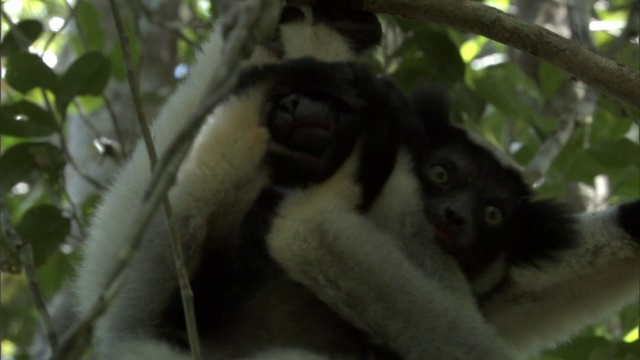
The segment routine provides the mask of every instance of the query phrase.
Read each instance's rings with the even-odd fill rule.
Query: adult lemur
[[[523,229],[556,228],[545,213],[520,212],[522,188],[513,168],[501,167],[510,190],[504,194],[505,209],[492,203],[465,217],[463,211],[445,206],[435,209],[437,193],[466,183],[467,195],[481,194],[498,179],[492,172],[485,183],[461,181],[497,165],[491,154],[475,146],[465,133],[448,126],[442,113],[426,105],[418,112],[429,130],[412,129],[410,104],[395,87],[353,64],[324,64],[303,60],[246,71],[255,81],[242,83],[235,95],[213,112],[181,170],[170,196],[194,279],[197,307],[211,309],[200,318],[205,357],[304,358],[325,358],[324,354],[354,358],[369,355],[368,337],[351,327],[312,295],[316,294],[349,323],[406,359],[425,359],[508,358],[507,353],[480,316],[463,274],[467,274],[479,298],[483,314],[496,329],[501,339],[521,354],[561,340],[591,319],[596,311],[609,311],[632,298],[638,287],[638,228],[632,217],[640,214],[638,203],[578,218],[575,242],[566,242],[550,257],[554,242],[519,242],[496,235],[496,243],[467,242],[484,227],[468,225],[469,219],[516,225],[498,233],[521,234]],[[188,359],[179,344],[171,300],[177,287],[164,218],[158,215],[147,233],[120,295],[97,325],[98,350],[103,358]],[[81,310],[87,310],[100,292],[123,244],[118,232],[131,223],[149,175],[145,152],[139,147],[119,175],[96,215],[77,283]],[[357,13],[356,20],[343,22],[321,6],[314,9],[316,22],[290,15],[279,30],[284,60],[309,55],[327,61],[347,60],[372,43],[372,37],[360,36],[358,24],[371,31],[371,14]],[[218,30],[204,46],[185,83],[168,102],[154,127],[159,152],[165,151],[169,137],[182,125],[183,116],[202,98],[222,42]],[[292,182],[319,183],[304,191],[263,190],[273,181],[286,186],[288,165],[305,175]],[[381,148],[379,142],[400,140],[406,126],[425,137],[426,143],[407,138],[396,157],[396,147]],[[288,279],[257,242],[268,231],[268,252],[302,287]],[[271,52],[260,47],[251,61],[260,63],[276,61]],[[219,282],[197,284],[202,269]],[[458,249],[474,245],[485,252],[476,257]],[[374,172],[376,163],[390,167],[388,172]],[[274,141],[261,122],[267,116]],[[374,183],[357,174],[376,175]],[[419,105],[432,96],[417,96]],[[437,227],[426,221],[424,208]]]

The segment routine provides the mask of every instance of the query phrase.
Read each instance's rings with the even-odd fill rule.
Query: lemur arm
[[[640,300],[640,200],[601,211],[578,215],[577,227],[579,231],[576,246],[537,266],[521,265],[510,270],[510,280],[505,287],[482,302],[481,306],[486,317],[497,329],[499,336],[523,355],[556,345],[574,334],[583,327],[631,302]]]
[[[216,233],[224,233],[236,225],[267,179],[258,167],[266,149],[268,131],[258,125],[262,93],[257,89],[231,98],[214,112],[203,126],[189,155],[179,171],[176,184],[169,193],[179,234],[185,250],[185,260],[189,267],[197,266],[199,253],[210,218],[216,219],[213,228]],[[130,338],[134,334],[151,334],[154,324],[177,284],[171,249],[168,239],[169,232],[164,213],[160,210],[155,216],[144,235],[141,246],[126,276],[123,289],[97,325],[96,338],[104,340],[114,337]],[[112,274],[125,246],[124,230],[135,226],[134,221],[151,173],[146,151],[140,143],[127,163],[121,170],[96,213],[84,251],[85,257],[79,270],[76,284],[81,312],[87,311],[104,288],[108,276]],[[220,31],[216,31],[205,44],[187,79],[165,105],[152,129],[158,154],[163,154],[173,136],[183,125],[190,110],[195,108],[206,93],[206,87],[215,70],[216,60],[222,45]],[[153,293],[153,301],[149,301],[149,292]]]

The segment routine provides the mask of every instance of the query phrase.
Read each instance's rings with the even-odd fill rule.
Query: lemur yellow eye
[[[495,226],[501,224],[503,220],[503,214],[501,210],[497,207],[495,206],[487,206],[484,210],[484,218],[485,222],[489,225]]]
[[[429,180],[434,183],[439,185],[446,184],[449,180],[449,173],[445,167],[439,165],[435,165],[431,167],[430,167],[427,174]]]

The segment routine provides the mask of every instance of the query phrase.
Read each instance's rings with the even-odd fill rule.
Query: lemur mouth
[[[335,130],[335,121],[328,120],[325,118],[312,116],[306,117],[302,116],[293,121],[281,124],[274,124],[273,129],[277,129],[273,134],[275,140],[292,150],[299,151],[318,158],[322,157],[323,154],[333,137]],[[277,119],[282,120],[282,118]]]
[[[273,170],[272,175],[276,183],[283,182],[284,185],[306,183],[321,181],[333,174],[351,151],[356,139],[358,121],[357,112],[346,104],[325,94],[319,94],[293,93],[274,100],[267,109],[265,115],[266,124],[272,136],[272,140],[268,152],[268,158]]]
[[[291,150],[298,151],[319,159],[324,157],[333,140],[340,136],[342,122],[346,120],[344,118],[348,113],[333,99],[327,99],[320,95],[308,96],[304,94],[291,94],[279,100],[272,109],[267,121],[274,140]]]
[[[448,253],[454,255],[459,251],[458,243],[457,245],[455,234],[444,226],[440,226],[434,225],[433,229],[435,233],[435,239],[438,244]]]

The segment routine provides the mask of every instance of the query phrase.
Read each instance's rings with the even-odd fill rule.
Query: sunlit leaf
[[[108,82],[110,74],[110,62],[105,56],[98,52],[89,52],[76,60],[69,68],[62,77],[59,90],[56,94],[56,104],[59,112],[64,114],[68,105],[76,96],[90,95],[99,96]]]
[[[16,24],[5,36],[0,44],[0,55],[4,57],[11,55],[16,52],[29,49],[27,48],[43,33],[43,26],[40,21],[31,19],[25,19]]]
[[[89,1],[79,1],[76,7],[75,19],[78,24],[78,26],[81,30],[83,39],[89,51],[99,51],[103,48],[105,40],[105,34],[101,25],[103,16],[93,3]]]

